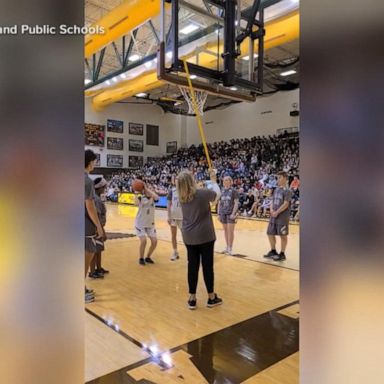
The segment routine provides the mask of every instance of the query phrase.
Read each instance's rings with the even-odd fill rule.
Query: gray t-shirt
[[[271,222],[273,222],[277,224],[282,224],[286,225],[289,223],[290,211],[291,195],[291,191],[287,188],[277,187],[274,191],[272,199],[272,206],[273,210],[277,210],[286,200],[289,203],[288,208],[281,213],[275,218],[271,218]]]
[[[232,214],[234,206],[234,202],[239,198],[236,190],[232,188],[228,188],[228,189],[224,188],[221,193],[221,195],[219,203],[219,213],[222,214],[228,215]]]
[[[85,200],[95,200],[95,195],[94,184],[93,182],[87,173],[85,173]],[[91,219],[88,214],[87,209],[85,206],[85,236],[92,236],[96,234],[96,227]]]
[[[187,203],[181,203],[182,212],[183,216],[182,229],[183,240],[186,245],[195,245],[202,244],[216,240],[215,232],[211,212],[210,202],[214,201],[216,197],[216,193],[214,191],[207,189],[198,189],[192,201]]]

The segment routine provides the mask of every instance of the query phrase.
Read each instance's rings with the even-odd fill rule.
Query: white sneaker
[[[228,250],[227,254],[233,256],[234,254],[232,250],[233,249],[228,249]]]
[[[180,258],[179,254],[178,252],[174,252],[171,257],[170,260],[173,261],[174,261]]]
[[[228,254],[228,248],[225,248],[226,249],[220,252],[223,254]]]

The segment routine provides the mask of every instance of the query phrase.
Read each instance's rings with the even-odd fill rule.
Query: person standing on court
[[[202,264],[204,280],[208,294],[207,307],[213,307],[222,304],[222,299],[218,297],[214,290],[214,245],[216,238],[211,212],[210,203],[217,201],[220,196],[220,189],[216,183],[216,176],[213,170],[210,174],[212,183],[212,189],[197,189],[195,180],[191,172],[187,171],[183,171],[179,173],[177,183],[177,190],[183,214],[182,231],[183,240],[187,248],[188,262],[188,278],[189,292],[190,296],[188,302],[189,309],[196,309],[197,304],[196,293],[200,263]]]
[[[226,247],[222,253],[230,255],[233,255],[233,251],[232,251],[234,239],[234,230],[236,222],[236,217],[239,205],[239,197],[237,192],[233,186],[233,179],[229,176],[225,176],[223,179],[223,183],[224,187],[222,191],[218,206],[218,220],[222,223],[225,237]]]
[[[135,220],[136,235],[140,238],[139,259],[139,264],[143,266],[147,264],[155,264],[151,257],[157,245],[157,236],[155,226],[155,202],[159,199],[158,195],[147,187],[145,183],[143,183],[143,188],[142,195],[135,195],[135,203],[138,207],[138,211]],[[148,236],[151,242],[146,258],[144,258],[147,241],[146,236]]]
[[[181,229],[182,225],[182,211],[178,196],[176,185],[177,181],[177,176],[173,174],[171,180],[172,186],[169,190],[167,197],[168,224],[170,225],[171,231],[173,252],[171,257],[171,261],[175,261],[175,260],[179,259],[179,254],[177,248],[177,228]]]
[[[95,162],[97,158],[95,153],[91,150],[86,150],[85,153],[85,278],[86,276],[91,262],[97,250],[96,245],[96,239],[106,240],[106,236],[103,228],[99,220],[95,203],[95,193],[94,184],[88,174],[93,171]],[[89,303],[94,301],[94,293],[92,290],[85,288],[85,302]]]
[[[271,258],[275,261],[281,261],[286,260],[285,250],[286,250],[288,240],[290,212],[291,196],[292,193],[288,187],[288,174],[284,171],[280,171],[278,174],[278,185],[273,194],[272,200],[270,204],[270,218],[267,233],[271,248],[271,250],[263,257]],[[277,254],[276,247],[276,235],[280,236],[281,240],[281,252]]]
[[[106,207],[102,199],[102,195],[104,194],[107,182],[103,177],[99,177],[94,180],[95,196],[95,204],[100,222],[105,232],[106,218],[107,214]],[[104,275],[109,273],[109,271],[104,269],[101,263],[102,257],[102,253],[105,249],[104,245],[104,241],[101,239],[96,239],[96,252],[90,265],[90,271],[88,275],[91,278],[104,278]]]

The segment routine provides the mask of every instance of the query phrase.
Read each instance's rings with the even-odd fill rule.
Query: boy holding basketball
[[[140,240],[140,244],[139,253],[140,253],[139,264],[144,266],[146,264],[154,264],[154,261],[150,258],[157,245],[157,238],[154,220],[155,212],[155,203],[159,198],[157,194],[148,188],[144,182],[142,182],[142,186],[141,195],[135,195],[135,203],[138,207],[138,211],[136,216],[135,223],[136,233]],[[150,238],[151,244],[146,257],[144,259],[145,250],[147,242],[146,236]],[[139,192],[136,186],[139,183],[135,182],[135,193]]]

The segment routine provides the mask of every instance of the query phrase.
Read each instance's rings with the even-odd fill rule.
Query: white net
[[[197,108],[198,110],[200,115],[204,115],[204,108],[207,98],[208,94],[206,91],[194,90],[195,102],[196,100]],[[191,93],[189,89],[183,87],[179,87],[180,90],[183,96],[187,102],[188,104],[188,113],[190,114],[194,114],[195,112],[193,105],[193,101]]]

